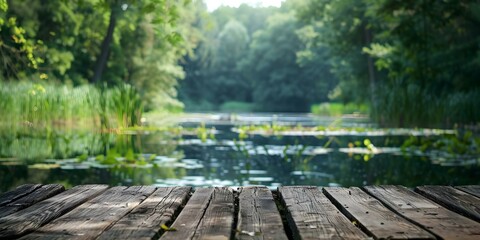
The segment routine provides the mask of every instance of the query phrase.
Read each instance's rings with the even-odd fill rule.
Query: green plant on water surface
[[[281,133],[292,129],[293,128],[287,125],[282,125],[275,122],[273,122],[269,124],[255,125],[248,125],[238,126],[237,129],[238,134],[240,139],[244,139],[248,138],[248,135],[257,132],[268,135],[273,135],[277,136]]]
[[[305,152],[307,149],[307,145],[303,145],[298,142],[298,140],[296,140],[294,145],[291,146],[287,144],[284,148],[283,151],[283,158],[285,162],[288,162],[301,163],[301,166],[306,166],[308,162],[312,160],[315,156],[316,155],[310,155],[304,158]],[[289,149],[292,148],[294,152],[292,153],[294,154],[289,154]]]
[[[206,127],[205,123],[202,122],[199,126],[193,129],[196,133],[198,138],[200,139],[202,143],[205,143],[208,139],[213,140],[215,140],[215,134],[216,130],[214,127],[210,128],[210,129]]]
[[[268,124],[252,125],[244,125],[236,127],[236,131],[238,132],[240,139],[247,138],[249,134],[258,134],[280,136],[284,133],[289,132],[307,132],[328,131],[345,130],[363,132],[370,129],[357,127],[351,128],[338,127],[342,124],[342,119],[337,119],[333,121],[333,122],[326,126],[325,125],[321,125],[313,127],[305,127],[299,123],[295,125],[277,124],[279,123],[273,122]]]
[[[347,146],[350,151],[347,152],[349,157],[354,159],[357,160],[362,160],[366,162],[367,162],[371,159],[378,153],[377,149],[370,139],[366,138],[362,141],[358,140],[351,142],[348,143]],[[359,149],[360,151],[359,152],[353,151],[355,149]],[[366,149],[366,151],[362,150]]]
[[[248,150],[245,145],[243,140],[239,140],[233,139],[234,145],[235,154],[236,153],[240,153],[242,157],[246,159],[250,159],[251,156]],[[254,148],[255,154],[257,154],[257,150],[255,149]],[[268,155],[268,150],[267,153]]]
[[[439,137],[423,136],[410,136],[402,145],[402,151],[414,151],[416,150],[425,153],[432,152],[436,152],[446,154],[452,157],[471,157],[480,158],[480,137],[474,135],[471,131],[466,131],[460,134],[458,131],[454,134],[443,135]]]
[[[98,163],[102,165],[113,167],[130,166],[136,166],[153,167],[157,165],[155,161],[158,156],[165,156],[169,158],[180,159],[185,158],[183,151],[177,151],[177,145],[178,141],[174,140],[176,137],[169,134],[154,134],[150,135],[134,134],[127,134],[121,133],[117,134],[107,133],[103,134],[106,140],[105,143],[102,147],[102,151],[96,154],[94,158],[86,156],[90,163]],[[148,148],[152,141],[156,142],[163,141],[162,148]],[[79,158],[78,161],[82,161]]]

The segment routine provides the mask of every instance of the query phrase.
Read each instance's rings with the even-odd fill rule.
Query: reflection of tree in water
[[[28,167],[25,165],[8,165],[0,164],[0,192],[4,192],[10,189],[11,187],[18,186],[24,183],[28,182]]]
[[[100,135],[87,131],[77,131],[62,129],[33,129],[26,127],[13,132],[9,132],[0,135],[0,157],[13,157],[18,160],[30,162],[39,162],[48,159],[63,159],[76,157],[82,154],[97,154],[101,152],[105,143]]]

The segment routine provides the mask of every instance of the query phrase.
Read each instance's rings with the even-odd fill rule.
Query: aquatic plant
[[[93,127],[110,128],[129,127],[141,124],[141,116],[143,111],[142,102],[137,91],[134,88],[127,84],[116,87],[108,88],[99,88],[88,85],[76,87],[72,87],[44,82],[39,83],[22,81],[20,82],[0,82],[0,127],[6,130],[10,130],[15,132],[26,127],[40,129],[47,129],[63,127],[70,128],[89,128]]]
[[[315,136],[319,137],[326,136],[398,136],[421,135],[435,135],[454,134],[455,130],[443,129],[428,129],[388,128],[376,128],[354,127],[348,127],[336,126],[339,125],[335,122],[327,126],[321,125],[313,127],[306,127],[298,124],[294,126],[290,125],[269,124],[237,126],[231,130],[237,132],[242,139],[249,135],[263,135],[270,136],[268,135],[281,136]]]
[[[141,119],[143,111],[143,103],[139,93],[135,88],[127,84],[123,84],[123,85],[113,88],[110,94],[111,94],[112,109],[116,115],[117,123],[119,127],[124,127],[137,126],[141,125]]]
[[[410,136],[402,145],[402,150],[411,152],[416,151],[437,156],[441,155],[444,157],[460,159],[467,158],[473,158],[480,159],[480,137],[475,135],[470,131],[466,131],[462,133],[460,131],[450,135],[444,135],[440,137],[424,136]]]

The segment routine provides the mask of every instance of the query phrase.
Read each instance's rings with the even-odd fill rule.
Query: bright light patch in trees
[[[205,0],[206,6],[207,4],[208,11],[213,11],[221,6],[239,7],[242,4],[247,4],[254,7],[270,7],[268,6],[280,7],[282,2],[285,0],[240,0],[236,1],[226,0]]]

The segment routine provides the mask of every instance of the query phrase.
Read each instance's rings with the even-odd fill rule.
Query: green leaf
[[[162,230],[167,231],[177,231],[177,229],[175,228],[171,228],[165,225],[166,224],[161,224],[160,226]]]
[[[5,13],[8,9],[8,5],[7,0],[0,0],[0,10],[4,11]]]
[[[156,7],[154,3],[151,3],[147,4],[147,5],[143,7],[142,12],[145,13],[153,13],[151,12],[155,11]]]

